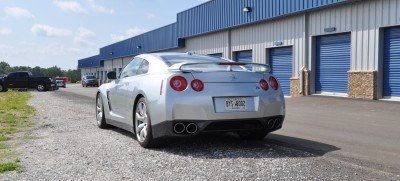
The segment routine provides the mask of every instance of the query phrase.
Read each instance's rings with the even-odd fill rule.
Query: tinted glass
[[[142,65],[141,63],[140,67],[137,72],[138,76],[140,74],[144,74],[148,73],[149,66],[149,62],[145,60],[143,60]]]
[[[16,73],[12,73],[7,76],[10,78],[16,78],[17,76],[17,74]]]
[[[95,76],[86,76],[86,79],[95,79]]]
[[[135,58],[125,67],[120,76],[121,80],[123,78],[134,76],[137,75],[137,70],[138,70],[140,66],[143,61],[143,60],[139,58]]]
[[[19,77],[24,78],[30,77],[27,75],[29,74],[25,72],[21,72],[17,74],[19,74]]]
[[[227,60],[217,57],[208,56],[202,55],[195,55],[184,54],[180,55],[169,55],[161,56],[161,57],[165,63],[169,66],[171,66],[178,63],[195,63],[214,62],[227,62]]]

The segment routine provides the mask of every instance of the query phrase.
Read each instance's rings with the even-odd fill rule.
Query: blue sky
[[[6,61],[12,66],[35,66],[48,67],[56,65],[64,69],[71,69],[76,68],[78,59],[87,57],[98,54],[99,48],[153,29],[175,22],[177,13],[207,1],[205,0],[120,0],[116,1],[106,0],[0,0],[0,61]]]

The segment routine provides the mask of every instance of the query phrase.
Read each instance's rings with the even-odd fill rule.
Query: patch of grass
[[[11,136],[14,134],[21,131],[26,130],[26,128],[34,125],[35,124],[27,119],[35,114],[35,109],[27,104],[27,101],[31,98],[31,94],[29,92],[9,91],[8,92],[0,93],[0,157],[0,174],[8,171],[21,170],[21,167],[19,163],[20,159],[11,160],[17,157],[18,153],[9,149],[10,146],[5,143],[7,141],[11,138],[16,139],[15,136]]]
[[[3,149],[7,149],[8,147],[5,143],[1,142],[0,143],[0,150]]]
[[[0,141],[6,141],[10,139],[6,136],[2,135],[0,135]]]
[[[33,125],[29,121],[25,121],[31,116],[34,115],[35,111],[33,107],[27,105],[27,101],[31,98],[31,94],[28,92],[9,91],[0,94],[0,127],[1,125],[0,131],[0,135],[4,136],[7,135],[13,134],[19,131],[20,128],[27,127]]]
[[[18,153],[14,151],[9,152],[11,151],[7,152],[3,152],[1,153],[0,151],[0,160],[4,160],[15,157],[19,154]]]
[[[24,136],[24,140],[33,140],[45,138],[41,136],[27,135],[28,136]]]
[[[9,171],[20,171],[22,170],[22,166],[19,164],[20,160],[18,158],[16,159],[12,162],[0,163],[0,173],[3,173]]]

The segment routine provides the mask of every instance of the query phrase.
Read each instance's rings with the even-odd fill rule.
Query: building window
[[[235,52],[235,61],[240,62],[253,62],[252,51],[253,50],[249,50],[245,51],[239,51]]]
[[[213,54],[209,54],[209,56],[218,57],[219,58],[223,57],[223,54],[221,53],[217,53]]]

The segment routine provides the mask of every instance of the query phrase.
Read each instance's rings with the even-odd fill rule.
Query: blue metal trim
[[[184,38],[188,37],[212,32],[235,27],[267,20],[296,13],[312,10],[319,8],[351,1],[349,0],[212,0],[177,14],[177,22],[157,29],[113,44],[100,48],[100,60],[107,60],[146,53],[182,47],[186,46]],[[250,7],[253,11],[248,13],[242,11],[244,7]]]
[[[90,68],[103,67],[104,65],[105,64],[100,61],[100,57],[101,56],[98,55],[94,56],[78,60],[78,68]]]
[[[178,37],[184,38],[211,32],[257,22],[301,12],[312,10],[318,8],[324,7],[341,3],[347,2],[350,0],[212,0],[177,14]],[[252,7],[252,12],[248,13],[243,11],[244,7]]]
[[[116,59],[114,58],[122,57],[131,56],[150,52],[159,51],[167,49],[176,48],[184,46],[184,41],[178,38],[176,22],[172,24],[168,25],[146,33],[124,40],[110,45],[102,48],[100,48],[100,59],[103,60]]]

